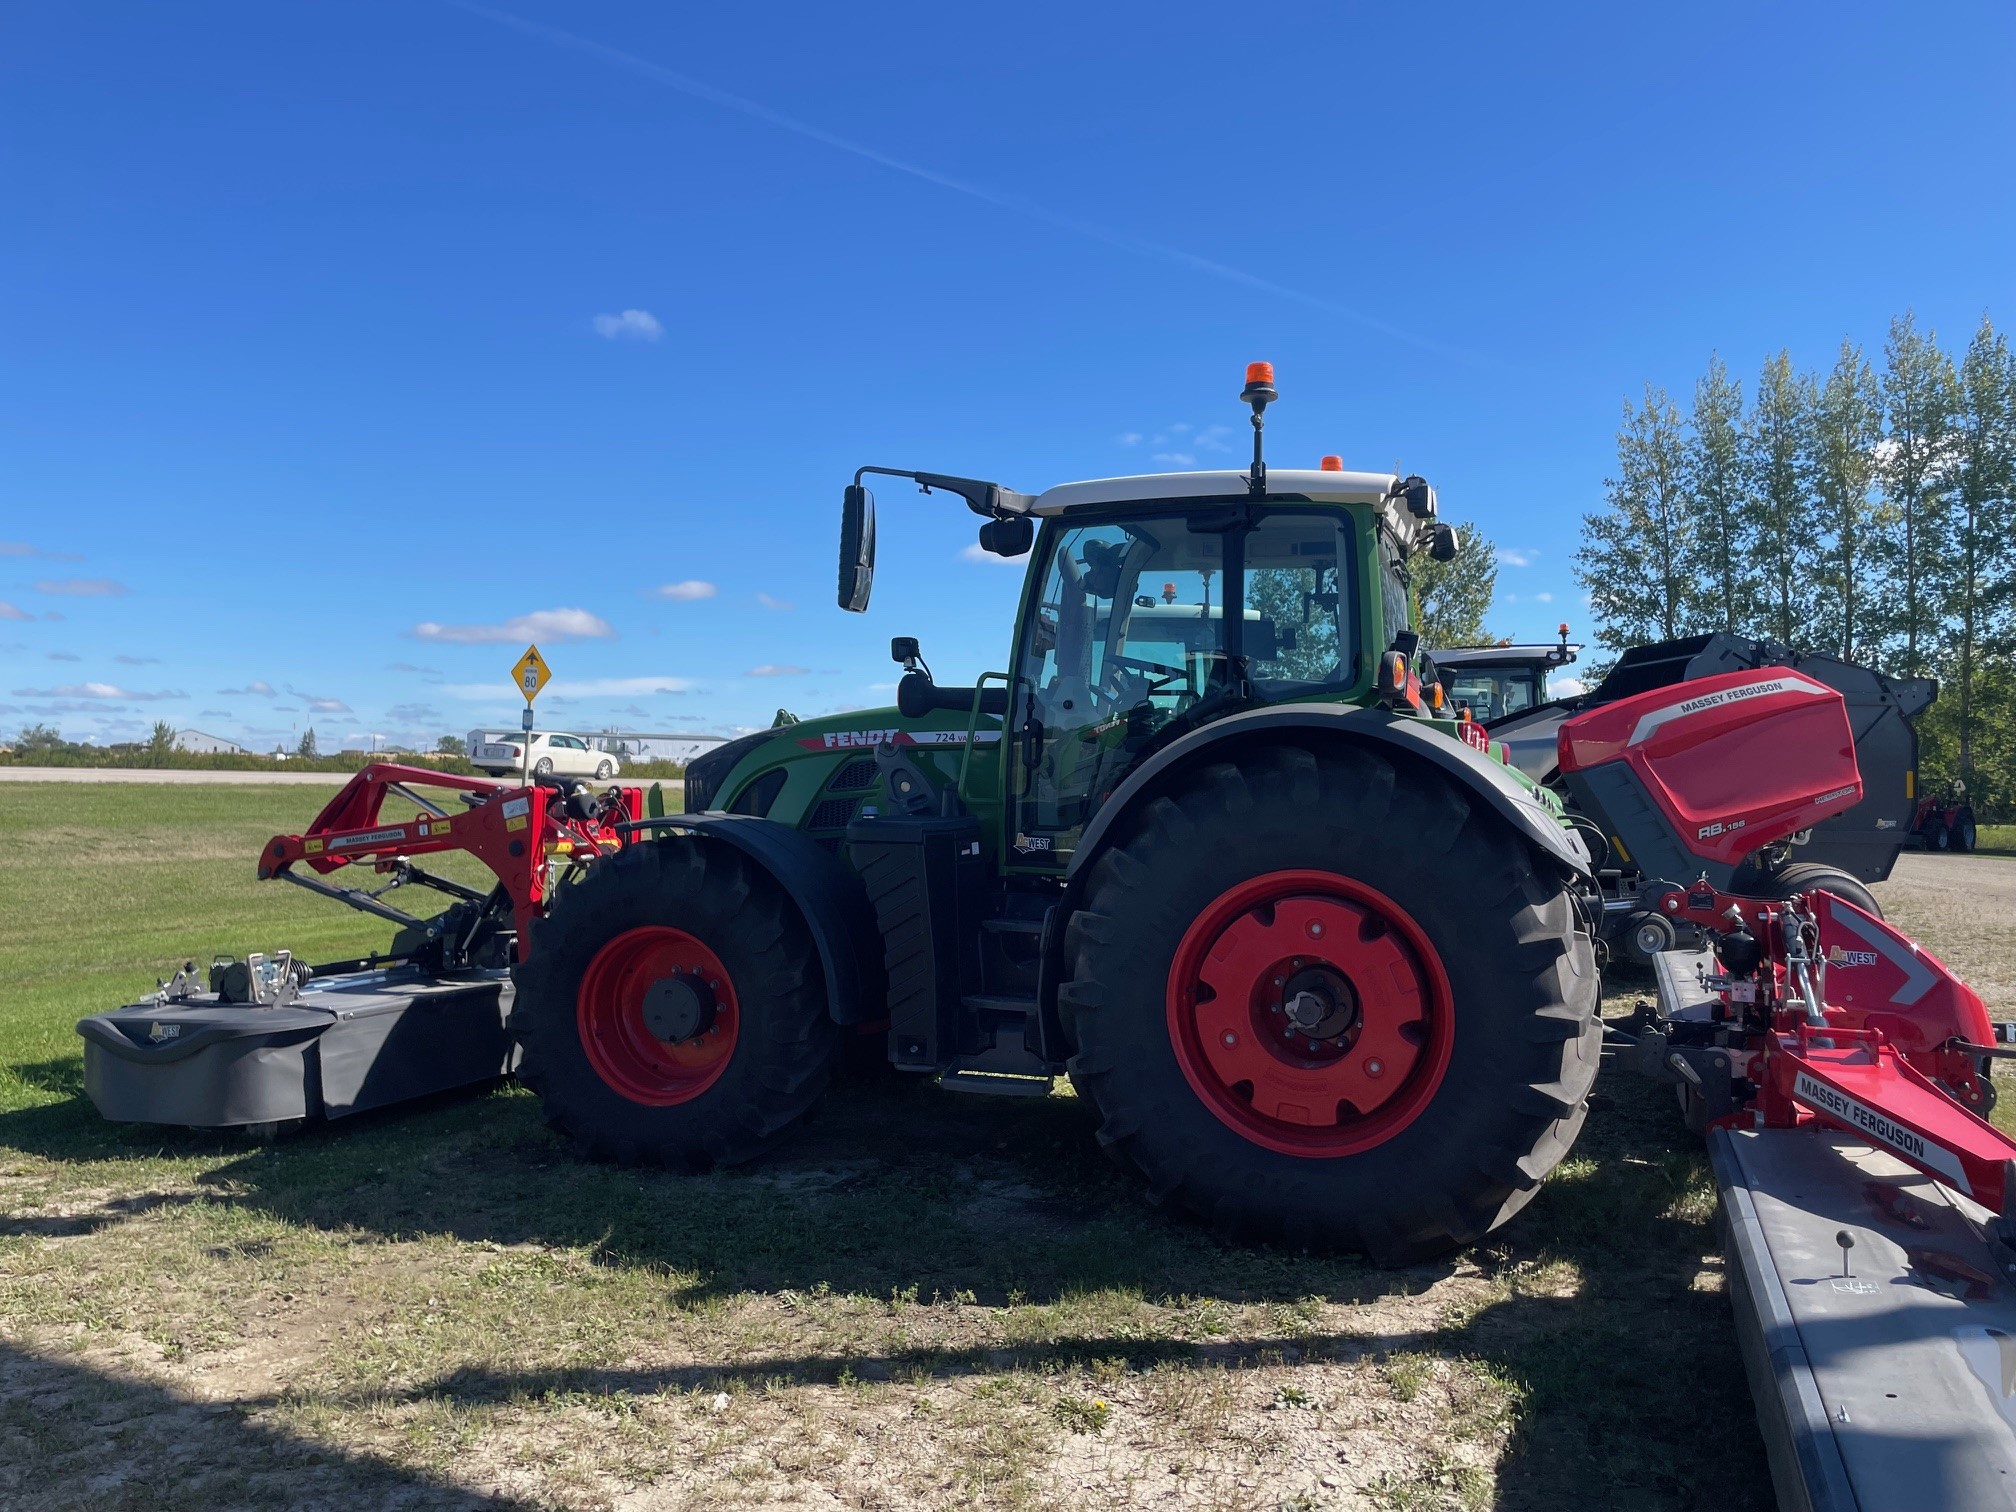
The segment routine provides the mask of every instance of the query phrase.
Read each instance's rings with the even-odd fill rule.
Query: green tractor
[[[1598,974],[1586,908],[1589,856],[1553,797],[1512,769],[1478,729],[1440,713],[1439,686],[1418,676],[1406,563],[1419,550],[1446,556],[1455,544],[1421,478],[1323,469],[1269,472],[1260,449],[1272,369],[1249,369],[1253,467],[1072,483],[1032,496],[967,478],[864,467],[844,498],[839,607],[867,609],[875,544],[870,473],[965,498],[987,551],[1030,559],[1007,669],[960,688],[937,686],[911,638],[891,647],[904,668],[895,709],[808,720],[731,742],[689,766],[684,812],[647,818],[631,844],[561,891],[519,968],[512,1027],[550,1120],[593,1157],[695,1168],[752,1159],[781,1139],[825,1091],[844,1036],[884,1033],[890,1064],[961,1092],[1044,1096],[1063,1073],[1097,1118],[1099,1141],[1164,1200],[1239,1236],[1354,1249],[1399,1264],[1481,1237],[1522,1207],[1575,1140],[1599,1061]]]

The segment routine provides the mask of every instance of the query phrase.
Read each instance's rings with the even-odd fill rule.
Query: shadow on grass
[[[1086,1112],[1072,1100],[967,1099],[892,1077],[839,1088],[791,1145],[756,1166],[698,1177],[580,1164],[542,1127],[535,1100],[517,1089],[454,1097],[305,1130],[256,1149],[233,1136],[105,1126],[81,1099],[0,1116],[0,1142],[66,1161],[166,1158],[195,1163],[201,1196],[321,1229],[584,1249],[600,1264],[650,1270],[682,1302],[820,1288],[866,1297],[967,1298],[984,1305],[1072,1304],[1105,1291],[1165,1301],[1364,1303],[1423,1291],[1462,1265],[1498,1282],[1481,1309],[1394,1336],[1306,1335],[1284,1320],[1278,1337],[1197,1344],[1100,1331],[1097,1306],[1059,1308],[1052,1333],[1027,1346],[708,1361],[683,1369],[447,1373],[413,1395],[473,1403],[559,1391],[630,1393],[775,1381],[811,1383],[953,1376],[1119,1359],[1138,1370],[1175,1360],[1232,1371],[1298,1357],[1377,1362],[1396,1350],[1471,1360],[1510,1384],[1517,1401],[1514,1439],[1499,1468],[1499,1506],[1764,1507],[1770,1491],[1724,1296],[1696,1285],[1713,1242],[1704,1215],[1705,1157],[1680,1127],[1666,1090],[1613,1070],[1606,1073],[1577,1157],[1506,1230],[1459,1258],[1390,1273],[1351,1258],[1228,1245],[1159,1212],[1098,1153]],[[1557,1262],[1573,1269],[1572,1295],[1551,1295],[1529,1279]],[[1704,1403],[1716,1403],[1716,1451],[1703,1462],[1699,1432]],[[103,1227],[141,1211],[109,1208],[79,1221]],[[186,1195],[186,1176],[161,1183]]]
[[[365,1455],[338,1450],[247,1421],[241,1405],[199,1403],[147,1384],[0,1344],[0,1503],[16,1512],[47,1512],[87,1506],[99,1512],[208,1512],[215,1508],[392,1507],[439,1512],[469,1512],[530,1506],[511,1498],[478,1494]]]

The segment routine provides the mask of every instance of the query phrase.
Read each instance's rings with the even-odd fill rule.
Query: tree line
[[[1748,395],[1716,355],[1696,382],[1685,415],[1665,390],[1648,383],[1641,403],[1625,402],[1605,511],[1585,515],[1574,572],[1588,594],[1599,646],[1612,654],[1639,643],[1725,630],[1869,665],[1894,675],[1938,677],[1940,698],[1919,722],[1924,791],[1959,782],[1984,818],[2016,809],[2016,442],[2016,360],[2004,335],[1985,317],[1957,359],[1908,313],[1892,321],[1878,366],[1846,339],[1827,372],[1801,371],[1785,350],[1767,358]]]

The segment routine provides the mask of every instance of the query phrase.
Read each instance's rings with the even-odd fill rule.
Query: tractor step
[[[986,1055],[959,1059],[940,1077],[939,1085],[947,1090],[972,1094],[1030,1097],[1048,1097],[1053,1089],[1053,1078],[1045,1074],[1029,1074],[978,1069],[978,1064],[989,1059]]]
[[[997,934],[1040,936],[1045,926],[1045,920],[1041,917],[1005,916],[981,920],[981,928],[985,931]]]

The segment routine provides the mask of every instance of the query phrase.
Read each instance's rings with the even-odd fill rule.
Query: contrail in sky
[[[468,0],[445,0],[446,4],[499,26],[578,52],[697,99],[939,187],[1121,249],[1177,265],[1345,319],[1422,350],[1475,363],[1500,367],[1498,360],[1426,338],[1359,311],[1173,246],[1121,233],[1056,211],[1019,196],[977,185],[887,153],[660,64],[591,39]]]

